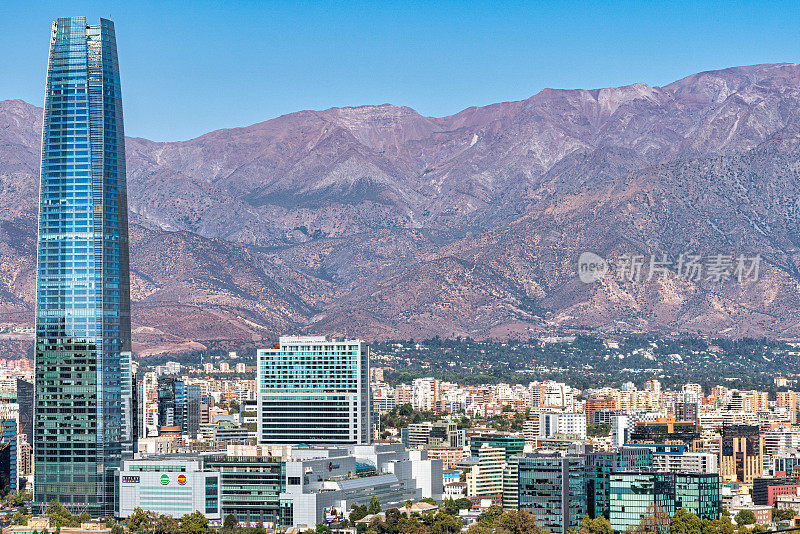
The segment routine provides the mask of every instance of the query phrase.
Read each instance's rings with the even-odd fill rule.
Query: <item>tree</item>
[[[502,514],[495,523],[496,527],[497,534],[544,534],[543,530],[539,525],[535,517],[529,512],[525,510],[518,510],[516,511],[508,511]]]
[[[436,515],[433,523],[430,528],[431,534],[457,534],[460,532],[463,525],[461,520],[454,516],[441,512]]]
[[[60,502],[54,499],[48,505],[45,512],[46,517],[49,519],[51,526],[58,530],[62,527],[79,527],[80,525],[77,518],[72,515]]]
[[[772,517],[774,522],[789,520],[793,519],[796,515],[796,511],[789,509],[778,509],[777,506],[772,509]]]
[[[12,525],[17,525],[26,526],[27,524],[27,518],[18,510],[12,517]]]
[[[577,529],[570,529],[571,534],[613,534],[613,529],[607,518],[601,516],[595,519],[591,519],[588,515],[585,515],[579,524]]]
[[[207,534],[210,530],[208,526],[208,519],[200,511],[196,511],[189,514],[187,514],[182,517],[180,521],[180,527],[183,532],[189,534]]]
[[[222,530],[227,531],[231,531],[235,530],[238,522],[236,517],[233,514],[229,514],[224,517],[223,523]]]
[[[316,526],[315,531],[317,534],[330,534],[331,532],[331,528],[324,524],[320,523],[319,522]]]
[[[380,501],[378,497],[373,495],[369,501],[368,510],[368,514],[372,515],[377,514],[381,512],[381,506]]]
[[[365,516],[369,514],[368,507],[364,505],[352,504],[351,511],[349,515],[349,519],[354,522],[364,518]]]
[[[181,534],[181,528],[178,520],[169,516],[161,514],[157,516],[154,522],[154,534]]]
[[[148,534],[153,531],[153,521],[149,514],[139,507],[136,507],[131,515],[123,521],[126,528],[131,532],[135,534]]]
[[[402,516],[401,512],[396,508],[391,508],[385,512],[385,516],[387,525],[392,529],[396,530]]]
[[[704,520],[703,523],[703,534],[734,534],[734,527],[729,517],[724,515],[714,521]]]
[[[647,508],[645,514],[641,519],[639,523],[634,529],[635,534],[667,534],[669,530],[670,516],[661,507],[651,503]]]
[[[744,509],[741,510],[735,515],[734,520],[739,526],[746,525],[750,525],[756,523],[756,518],[752,510]]]
[[[669,530],[669,534],[703,534],[703,521],[697,516],[688,512],[685,508],[681,508],[674,514],[670,522]]]

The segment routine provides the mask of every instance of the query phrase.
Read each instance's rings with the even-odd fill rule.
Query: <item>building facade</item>
[[[38,246],[35,363],[35,416],[32,442],[35,456],[35,508],[39,509],[55,498],[72,510],[88,511],[93,515],[110,515],[113,511],[113,469],[119,466],[123,450],[131,449],[124,443],[126,423],[122,396],[123,372],[120,355],[131,351],[128,228],[124,137],[120,82],[113,22],[103,19],[97,25],[88,25],[83,17],[59,18],[52,27],[44,107]]]
[[[182,457],[136,460],[123,460],[120,468],[115,471],[114,479],[117,497],[114,516],[121,519],[129,517],[137,507],[144,510],[177,518],[199,511],[211,520],[221,520],[220,472],[204,469],[202,459]]]
[[[720,477],[716,474],[690,473],[670,473],[636,472],[616,472],[611,475],[610,520],[612,528],[617,532],[623,532],[632,527],[636,527],[644,516],[649,513],[648,508],[652,505],[660,507],[667,515],[672,516],[678,510],[682,508],[702,519],[718,519],[722,511],[720,488]]]
[[[585,461],[584,456],[562,456],[558,454],[531,454],[516,457],[518,475],[517,500],[519,509],[528,511],[535,516],[540,526],[554,533],[566,533],[569,528],[577,527],[583,517],[588,514]]]
[[[723,480],[727,482],[739,482],[748,485],[753,485],[753,480],[761,475],[763,470],[763,458],[764,440],[757,425],[731,425],[722,427],[722,435],[720,439],[719,456],[719,472]]]
[[[307,444],[322,445],[367,444],[372,442],[371,408],[369,380],[369,346],[361,340],[333,341],[321,336],[283,336],[273,348],[258,350],[258,437],[261,444]]]

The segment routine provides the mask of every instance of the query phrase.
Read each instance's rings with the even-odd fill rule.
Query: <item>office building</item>
[[[518,480],[517,489],[517,502],[520,510],[526,510],[535,516],[540,526],[554,533],[565,534],[569,528],[576,528],[583,517],[589,513],[586,491],[586,479],[585,458],[579,455],[573,456],[540,453],[518,456],[513,460],[517,465]]]
[[[583,454],[586,468],[586,488],[587,512],[591,518],[604,517],[608,518],[610,514],[610,477],[613,472],[644,469],[651,468],[654,456],[648,448],[634,447],[626,447],[606,452],[587,452]]]
[[[19,407],[19,418],[20,432],[25,435],[27,442],[33,441],[33,417],[34,395],[34,388],[32,383],[21,379],[16,379],[16,397],[15,401]]]
[[[503,461],[508,462],[510,458],[523,452],[525,444],[525,438],[522,436],[499,433],[485,433],[487,434],[474,435],[469,437],[470,454],[475,457],[479,456],[479,452],[484,444],[494,447],[502,449],[503,453]]]
[[[585,439],[587,430],[586,417],[581,413],[551,412],[540,414],[539,419],[540,428],[539,435],[542,438],[550,438],[558,436],[570,437],[576,439]]]
[[[611,473],[610,523],[615,532],[623,532],[632,527],[636,527],[643,516],[649,513],[648,508],[652,505],[660,507],[670,516],[682,508],[702,519],[718,519],[722,510],[720,491],[720,478],[717,474],[633,472]]]
[[[653,455],[653,468],[658,471],[679,472],[706,473],[718,473],[718,458],[716,454],[703,452],[682,452],[681,454],[669,453],[661,453]]]
[[[292,448],[291,459],[286,462],[286,488],[280,495],[282,525],[287,527],[312,526],[320,523],[328,525],[348,516],[353,504],[367,505],[373,496],[378,497],[384,510],[391,508],[400,508],[409,500],[417,502],[427,491],[440,498],[443,492],[441,461],[435,460],[425,464],[424,451],[407,451],[398,443],[365,446],[353,446],[334,449],[310,449]],[[355,477],[360,465],[371,466],[368,476]],[[415,474],[426,473],[420,478],[416,478]],[[439,487],[431,487],[431,482]]]
[[[18,418],[13,416],[9,417],[4,414],[2,419],[0,419],[0,447],[3,451],[3,467],[0,471],[2,474],[2,487],[8,487],[11,492],[16,491],[20,489],[19,452]],[[5,458],[7,458],[7,465],[5,459]]]
[[[279,457],[270,456],[210,454],[203,456],[204,464],[208,469],[220,471],[220,484],[221,512],[223,516],[233,515],[241,522],[280,523],[280,493],[285,490],[286,480],[286,470],[284,461]]]
[[[128,223],[123,118],[114,24],[102,18],[97,25],[87,25],[85,17],[59,18],[52,27],[44,106],[38,245],[35,360],[35,416],[33,436],[35,477],[34,508],[40,510],[54,498],[73,511],[87,511],[93,515],[109,515],[113,512],[114,468],[119,467],[122,451],[131,449],[123,441],[125,437],[122,354],[131,352]]]
[[[197,457],[177,456],[160,458],[133,460],[123,460],[119,469],[115,470],[114,477],[117,498],[114,514],[119,520],[129,517],[137,507],[147,511],[178,518],[196,511],[203,513],[210,520],[221,520],[220,472],[203,468],[203,461]]]
[[[722,427],[722,435],[720,439],[719,456],[719,472],[724,482],[738,482],[748,485],[752,485],[754,478],[761,476],[763,469],[763,456],[764,440],[757,425],[731,425]]]
[[[643,444],[682,443],[690,448],[694,447],[697,441],[700,440],[700,434],[695,421],[676,421],[671,418],[660,418],[654,421],[638,421],[630,434],[630,443]]]
[[[158,378],[158,423],[159,429],[166,427],[179,427],[182,434],[195,438],[200,431],[201,417],[202,391],[201,386],[194,384],[188,384],[184,381],[166,377]]]
[[[283,336],[273,348],[258,350],[258,439],[261,444],[304,444],[321,445],[368,444],[372,442],[371,408],[369,380],[369,346],[358,340],[336,341],[320,336]]]
[[[797,495],[800,487],[800,477],[777,477],[773,478],[763,477],[757,477],[753,479],[752,498],[754,505],[773,505],[776,495]]]

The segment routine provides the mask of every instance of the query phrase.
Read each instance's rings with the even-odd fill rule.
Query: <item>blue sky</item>
[[[648,2],[380,2],[230,2],[74,2],[64,1],[0,2],[0,99],[20,98],[41,106],[51,19],[64,16],[110,17],[116,23],[127,134],[158,140],[187,139],[218,128],[247,125],[297,110],[384,103],[410,106],[425,115],[443,116],[470,106],[526,98],[546,87],[594,88],[642,82],[660,86],[695,72],[755,63],[800,62],[800,2]]]

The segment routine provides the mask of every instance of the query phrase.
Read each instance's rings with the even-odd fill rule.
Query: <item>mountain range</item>
[[[204,341],[228,339],[267,340],[286,332],[316,332],[373,339],[470,336],[476,338],[527,337],[561,329],[796,338],[800,333],[800,218],[800,64],[767,64],[698,73],[660,88],[642,84],[595,90],[545,89],[526,100],[469,108],[446,118],[423,117],[411,108],[384,105],[297,112],[246,127],[214,131],[189,141],[161,142],[129,137],[126,144],[131,223],[132,299],[135,348],[142,354],[200,348]],[[19,100],[0,101],[0,324],[32,325],[35,296],[35,247],[42,109]],[[761,258],[760,271],[739,282],[731,266],[729,279],[647,276],[650,257]],[[593,283],[583,283],[578,276],[578,257],[588,251],[619,265]],[[625,280],[620,258],[643,257],[643,277]]]

